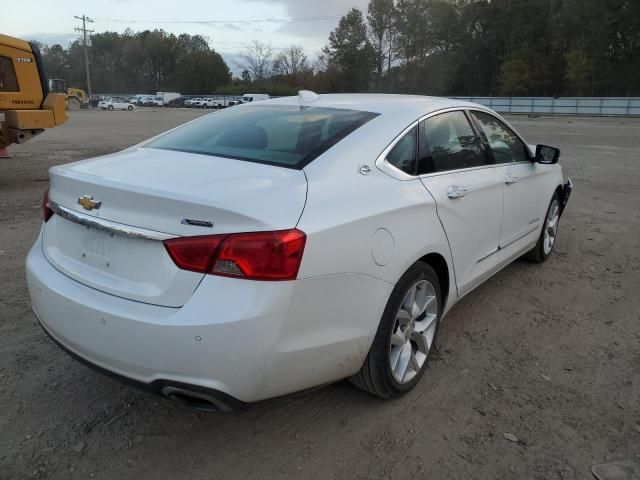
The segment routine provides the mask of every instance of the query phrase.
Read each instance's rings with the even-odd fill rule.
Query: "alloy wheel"
[[[390,368],[394,378],[399,384],[405,384],[411,381],[423,368],[433,341],[437,324],[438,304],[436,291],[433,285],[427,280],[419,280],[407,292],[396,314],[396,318],[391,337],[389,353]]]
[[[545,225],[543,247],[545,256],[550,254],[554,244],[557,234],[559,215],[559,203],[557,199],[554,199],[549,209]]]

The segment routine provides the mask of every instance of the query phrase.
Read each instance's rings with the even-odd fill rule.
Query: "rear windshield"
[[[369,112],[334,108],[269,105],[253,105],[233,108],[210,115],[167,134],[150,143],[146,147],[218,156],[297,169],[301,169],[346,136],[379,114]]]

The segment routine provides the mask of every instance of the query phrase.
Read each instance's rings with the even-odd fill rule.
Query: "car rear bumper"
[[[225,393],[195,385],[184,384],[179,382],[163,380],[157,380],[147,384],[104,368],[77,354],[68,348],[49,331],[36,315],[40,326],[53,342],[70,356],[79,362],[104,375],[141,390],[160,395],[164,395],[186,406],[200,410],[222,412],[240,411],[245,408],[247,404]],[[193,401],[198,398],[202,400],[206,399],[206,402]],[[176,396],[176,392],[183,392],[181,396]]]
[[[46,332],[67,351],[85,362],[154,391],[161,391],[166,387],[186,387],[226,399],[225,404],[239,404],[282,395],[344,378],[358,371],[367,353],[392,286],[379,280],[356,274],[332,275],[288,282],[257,282],[207,275],[189,301],[181,308],[164,307],[133,301],[99,291],[71,279],[54,268],[44,255],[40,236],[26,259],[27,281],[34,311]]]

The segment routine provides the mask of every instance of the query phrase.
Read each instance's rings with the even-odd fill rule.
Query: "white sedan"
[[[206,116],[118,153],[50,169],[51,186],[43,201],[44,226],[26,261],[28,284],[34,312],[47,333],[72,355],[99,369],[199,409],[229,411],[244,404],[347,378],[364,390],[385,398],[399,396],[414,387],[425,371],[443,316],[466,294],[514,260],[524,255],[539,263],[551,256],[560,219],[573,185],[564,181],[556,147],[530,146],[503,118],[484,106],[450,99],[388,95],[321,95],[303,91],[299,96],[248,104]]]
[[[126,101],[122,99],[114,98],[107,98],[102,100],[98,104],[98,108],[111,111],[116,110],[126,110],[130,111],[134,110],[135,106],[130,102]]]

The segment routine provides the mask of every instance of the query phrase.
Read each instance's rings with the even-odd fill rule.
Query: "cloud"
[[[288,16],[292,18],[299,18],[325,16],[341,16],[345,14],[352,8],[358,8],[366,14],[368,4],[370,0],[279,0],[268,3],[272,5],[277,4],[283,6],[286,10]],[[324,39],[328,38],[330,32],[335,29],[339,22],[339,18],[335,18],[309,21],[295,21],[283,23],[278,32],[300,37]]]
[[[22,38],[30,40],[34,40],[49,46],[56,44],[58,44],[65,48],[67,48],[71,43],[79,38],[79,34],[57,33],[35,33],[33,34],[24,35],[20,38]]]
[[[243,63],[244,59],[242,54],[228,52],[218,51],[227,65],[231,71],[234,77],[240,77],[243,69],[239,65]]]

